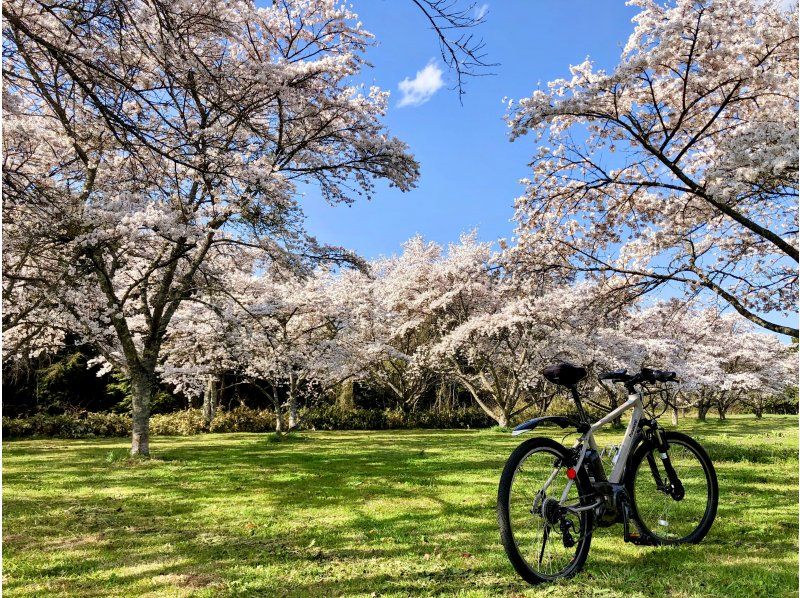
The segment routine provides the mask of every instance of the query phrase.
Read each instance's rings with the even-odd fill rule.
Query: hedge
[[[494,425],[493,421],[481,411],[474,408],[443,412],[426,411],[415,413],[405,413],[398,410],[366,409],[345,409],[333,405],[300,410],[300,430],[371,430],[433,428],[446,429],[485,428]],[[3,438],[55,437],[61,438],[124,437],[130,434],[130,416],[112,413],[83,413],[71,415],[51,415],[39,414],[25,418],[2,418]],[[273,411],[240,407],[227,411],[219,411],[208,430],[206,429],[200,408],[165,414],[152,415],[150,422],[151,435],[185,436],[209,432],[215,433],[242,432],[271,432],[275,430],[275,416]]]
[[[305,429],[328,430],[371,430],[433,428],[442,429],[485,428],[494,425],[494,421],[477,408],[461,409],[448,412],[425,411],[406,413],[399,410],[379,409],[346,409],[333,405],[301,411],[301,427]]]
[[[86,413],[79,415],[54,415],[38,414],[24,418],[2,418],[2,430],[4,438],[45,437],[74,438],[82,438],[96,436],[116,437],[130,435],[131,421],[129,416],[111,413]]]

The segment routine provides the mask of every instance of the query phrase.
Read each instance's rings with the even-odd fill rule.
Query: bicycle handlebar
[[[658,370],[647,368],[642,368],[640,372],[636,374],[630,374],[624,369],[607,372],[602,373],[598,376],[599,380],[610,380],[615,383],[620,382],[625,383],[627,387],[631,387],[636,384],[647,383],[667,382],[676,381],[677,375],[675,371]]]

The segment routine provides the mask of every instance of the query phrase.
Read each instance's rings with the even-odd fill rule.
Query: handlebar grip
[[[677,373],[673,371],[656,371],[656,380],[662,382],[674,381],[677,377]]]
[[[607,380],[611,380],[615,382],[624,382],[628,384],[634,384],[664,382],[671,382],[677,380],[677,373],[673,371],[657,370],[646,368],[642,368],[638,374],[632,376],[628,374],[626,369],[622,369],[618,370],[600,373],[597,379],[601,381]]]

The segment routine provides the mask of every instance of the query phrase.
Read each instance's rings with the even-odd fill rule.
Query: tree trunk
[[[446,393],[445,386],[445,382],[439,382],[436,386],[435,394],[435,398],[433,408],[434,412],[440,413],[445,411],[444,404]]]
[[[275,410],[276,418],[276,424],[275,431],[279,434],[283,432],[283,411],[277,387],[274,385],[272,386],[273,392],[273,402]]]
[[[293,430],[297,426],[299,422],[298,413],[298,409],[297,400],[294,391],[289,393],[288,401],[289,405],[288,426],[289,431]]]
[[[132,407],[132,440],[130,452],[132,456],[149,456],[149,424],[150,410],[155,387],[154,375],[141,372],[132,374],[131,379]]]
[[[700,398],[698,404],[698,419],[702,421],[706,421],[706,416],[708,411],[711,407],[711,402],[706,400],[706,397],[704,393],[700,393]]]
[[[757,406],[756,408],[755,406],[754,412],[757,419],[761,419],[763,415],[763,408]]]
[[[728,404],[728,396],[727,398],[724,392],[723,392],[717,401],[716,405],[720,420],[725,420],[727,410],[732,402]]]
[[[672,425],[677,426],[678,424],[678,410],[677,406],[673,405],[672,408],[672,412],[671,417],[672,421]]]
[[[492,397],[497,408],[490,406],[480,398],[480,394],[476,386],[466,377],[462,375],[459,380],[482,410],[494,420],[501,427],[508,427],[508,413],[504,408],[502,403]]]
[[[299,423],[298,410],[298,399],[297,395],[300,384],[301,377],[290,373],[289,380],[289,385],[287,401],[288,403],[288,431],[291,431],[296,428]]]
[[[340,384],[340,386],[336,401],[337,405],[342,409],[347,410],[351,410],[355,408],[354,395],[354,384],[351,379]]]
[[[218,379],[214,376],[210,376],[207,381],[206,389],[204,393],[202,411],[203,409],[203,416],[206,429],[209,429],[216,413],[218,402]]]

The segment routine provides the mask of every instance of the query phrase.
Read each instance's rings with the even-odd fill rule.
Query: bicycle
[[[650,393],[647,384],[667,384],[676,381],[676,373],[645,368],[635,375],[621,369],[601,374],[598,380],[624,384],[628,394],[627,401],[594,423],[586,415],[576,385],[588,375],[585,368],[562,362],[542,371],[546,379],[569,389],[577,408],[577,416],[547,416],[534,418],[513,429],[514,436],[533,430],[546,423],[574,429],[581,435],[571,449],[549,438],[533,437],[517,447],[506,462],[499,484],[497,509],[502,543],[514,569],[529,583],[536,584],[573,576],[581,570],[588,557],[593,530],[622,522],[624,540],[639,545],[654,546],[700,542],[709,531],[716,515],[718,500],[718,485],[713,463],[700,444],[685,434],[663,430],[655,417],[645,413],[643,398]],[[624,437],[612,461],[612,472],[606,477],[602,454],[594,438],[595,432],[629,410],[633,410]]]

